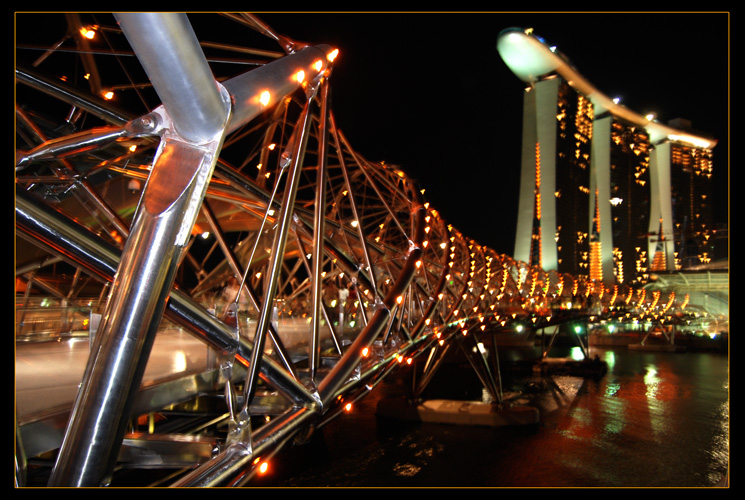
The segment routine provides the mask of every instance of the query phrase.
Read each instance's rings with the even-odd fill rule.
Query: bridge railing
[[[75,337],[88,336],[89,332],[91,309],[78,307],[24,307],[15,311],[15,334],[16,342],[31,341],[43,341],[56,340],[62,337]]]

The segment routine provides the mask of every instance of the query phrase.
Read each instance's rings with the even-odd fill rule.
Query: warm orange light
[[[295,75],[295,78],[298,83],[302,83],[305,79],[305,73],[303,70],[299,70]]]
[[[79,29],[79,31],[81,35],[85,38],[90,40],[94,38],[95,36],[95,31],[84,27]]]
[[[264,106],[268,105],[269,102],[271,98],[271,96],[270,92],[265,90],[260,94],[259,98],[259,102]]]
[[[339,50],[337,49],[333,49],[327,56],[327,58],[329,62],[333,62],[338,55],[339,54]]]
[[[266,462],[262,462],[259,467],[259,473],[261,474],[265,474],[268,470],[268,463]]]
[[[314,63],[314,67],[316,71],[320,72],[322,70],[323,66],[323,62],[319,59]]]
[[[104,99],[109,100],[113,99],[114,94],[113,91],[107,91],[103,93],[103,95]]]
[[[348,412],[351,411],[352,407],[352,405],[351,403],[347,403],[345,406],[345,410]]]
[[[368,347],[364,347],[362,350],[362,355],[363,357],[367,357],[369,353],[369,351]]]

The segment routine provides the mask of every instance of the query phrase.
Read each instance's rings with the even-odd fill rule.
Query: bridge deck
[[[54,342],[19,343],[16,347],[15,382],[16,390],[16,409],[19,425],[41,418],[48,413],[69,410],[72,406],[85,369],[89,351],[88,337]],[[207,346],[187,333],[177,329],[172,329],[159,332],[155,340],[143,380],[142,387],[150,387],[157,383],[192,374],[202,373],[209,368],[210,350]]]

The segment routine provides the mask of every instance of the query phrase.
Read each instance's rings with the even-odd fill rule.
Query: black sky
[[[729,16],[725,13],[615,13],[611,14],[587,13],[258,13],[273,29],[295,39],[339,46],[341,54],[332,71],[332,104],[337,123],[357,152],[369,159],[398,165],[425,188],[425,197],[451,223],[465,235],[502,253],[513,253],[517,200],[523,85],[505,65],[496,50],[497,35],[509,27],[533,27],[535,33],[562,51],[585,77],[607,96],[620,96],[627,107],[639,113],[655,112],[663,123],[680,116],[691,121],[694,128],[719,140],[715,153],[716,221],[727,222],[728,169]]]

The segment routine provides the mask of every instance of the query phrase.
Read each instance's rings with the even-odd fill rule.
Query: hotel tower
[[[710,240],[714,233],[711,194],[712,157],[715,140],[690,131],[690,124],[680,119],[665,125],[631,111],[595,89],[566,59],[529,30],[507,29],[500,34],[496,45],[500,56],[517,77],[527,84],[524,93],[520,194],[514,258],[552,270],[581,275],[610,284],[646,282],[650,273],[675,271],[706,260],[711,254]]]

